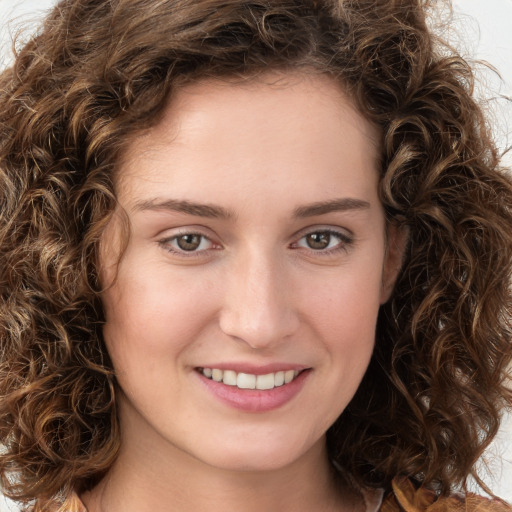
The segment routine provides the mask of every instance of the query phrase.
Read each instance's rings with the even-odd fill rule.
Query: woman
[[[475,462],[498,430],[500,411],[512,402],[506,372],[512,358],[509,277],[512,260],[512,188],[502,171],[482,114],[471,95],[471,70],[428,32],[425,20],[428,4],[415,0],[385,1],[65,0],[50,14],[39,34],[21,50],[13,68],[2,75],[1,212],[1,438],[5,445],[0,461],[4,491],[35,510],[131,511],[136,510],[384,510],[508,506],[467,495],[465,499],[451,494],[472,473]]]

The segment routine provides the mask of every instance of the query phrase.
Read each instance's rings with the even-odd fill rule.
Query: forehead
[[[139,196],[147,188],[160,186],[175,191],[196,190],[200,184],[206,195],[219,183],[252,187],[255,193],[261,184],[285,186],[290,194],[299,182],[310,187],[316,181],[325,187],[330,178],[347,176],[368,168],[376,175],[379,147],[379,131],[359,113],[354,103],[336,81],[324,75],[315,75],[274,73],[246,81],[218,80],[206,80],[181,88],[171,99],[159,123],[130,144],[120,167],[118,192],[137,189]]]

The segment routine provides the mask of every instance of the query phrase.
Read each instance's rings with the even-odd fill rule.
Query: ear
[[[396,281],[401,268],[408,240],[408,228],[404,226],[400,226],[391,222],[387,224],[386,235],[386,250],[383,268],[381,295],[380,302],[383,304],[388,301],[391,296]]]

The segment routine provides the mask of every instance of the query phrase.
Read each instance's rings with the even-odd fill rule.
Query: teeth
[[[224,370],[208,368],[201,368],[200,371],[206,377],[218,382],[222,382],[227,385],[231,386],[235,386],[241,389],[247,389],[268,390],[290,383],[300,372],[296,370],[280,371],[263,375],[248,374],[243,372],[237,373],[232,370]]]
[[[237,376],[236,372],[230,370],[226,370],[223,372],[223,376],[222,380],[224,384],[228,385],[233,386],[237,385]]]
[[[292,381],[295,377],[296,376],[294,371],[293,370],[289,370],[284,373],[284,380],[285,384],[287,384]]]
[[[257,379],[255,375],[243,373],[239,373],[236,380],[236,386],[242,389],[255,389],[256,387]],[[224,381],[224,383],[229,385],[228,383]]]
[[[263,390],[271,389],[274,388],[275,384],[275,374],[271,373],[271,374],[262,375],[258,375],[256,379],[256,389]]]

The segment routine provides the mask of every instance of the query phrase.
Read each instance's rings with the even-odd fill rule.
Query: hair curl
[[[41,511],[53,498],[92,486],[113,463],[120,443],[115,400],[115,377],[102,337],[103,314],[98,280],[97,257],[100,238],[116,204],[113,176],[123,151],[135,134],[156,124],[170,96],[184,84],[211,77],[250,78],[270,70],[299,70],[326,74],[337,80],[356,102],[362,114],[380,128],[382,135],[380,195],[389,219],[407,227],[410,241],[392,299],[380,309],[374,357],[355,397],[328,433],[329,452],[362,484],[386,487],[395,475],[405,475],[445,492],[464,481],[498,428],[501,408],[512,403],[511,391],[507,390],[507,368],[512,359],[510,272],[512,268],[512,185],[501,169],[482,111],[472,97],[473,78],[469,65],[432,35],[425,22],[431,2],[419,0],[63,0],[47,17],[41,30],[20,51],[13,66],[0,77],[0,440],[6,445],[0,455],[0,475],[5,494],[21,501],[37,500]]]

